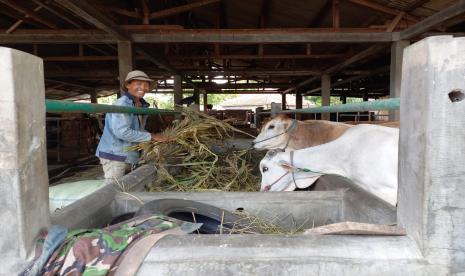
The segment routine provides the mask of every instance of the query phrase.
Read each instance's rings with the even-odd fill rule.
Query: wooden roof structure
[[[300,93],[304,95],[319,95],[322,75],[331,75],[331,95],[379,97],[389,95],[390,47],[393,42],[401,40],[414,41],[433,34],[449,34],[462,35],[465,31],[465,0],[291,0],[287,1],[275,0],[163,0],[159,1],[141,0],[0,0],[0,45],[15,48],[42,57],[45,65],[46,97],[53,99],[81,99],[112,94],[119,90],[119,74],[124,62],[125,51],[133,51],[132,67],[142,70],[160,81],[160,91],[171,91],[174,87],[165,81],[175,75],[181,75],[184,89],[193,88],[210,93]],[[214,78],[220,78],[226,83],[216,83]]]

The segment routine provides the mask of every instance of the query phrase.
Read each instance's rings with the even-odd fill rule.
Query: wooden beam
[[[368,28],[352,29],[308,29],[290,28],[288,29],[199,29],[193,30],[189,29],[179,30],[166,30],[154,31],[149,34],[133,34],[133,40],[138,43],[223,43],[246,44],[290,43],[334,42],[332,43],[343,42],[361,43],[366,42],[389,42],[393,41],[393,37],[391,33],[378,32]]]
[[[345,84],[349,84],[352,82],[369,77],[370,76],[380,74],[389,73],[390,68],[391,67],[387,66],[386,67],[382,67],[377,69],[364,72],[362,74],[345,79],[344,80],[331,83],[331,87],[333,88],[341,86]],[[310,90],[305,93],[305,95],[310,95],[318,92],[321,91],[321,85],[320,87]]]
[[[378,4],[378,3],[367,0],[348,0],[349,2],[377,11],[396,16],[403,11],[391,8],[390,8],[385,5]],[[406,12],[405,17],[405,18],[409,20],[415,22],[419,22],[420,18],[411,15],[407,13]]]
[[[416,0],[415,2],[411,3],[407,9],[405,9],[405,12],[409,12],[413,11],[418,8],[422,6],[426,3],[430,1],[431,0]]]
[[[107,32],[113,36],[120,41],[125,41],[134,42],[134,38],[130,35],[118,25],[113,22],[104,15],[99,11],[92,6],[85,0],[76,1],[76,2],[69,0],[55,0],[63,6],[81,17],[97,27]],[[178,72],[161,58],[155,57],[143,46],[136,47],[136,51],[143,55],[146,59],[150,61],[159,67],[177,75],[180,73]],[[190,84],[195,87],[195,85],[188,80],[185,80]]]
[[[86,1],[82,1],[62,0],[55,0],[55,1],[75,14],[100,29],[105,31],[113,36],[118,40],[127,41],[132,41],[131,36],[126,33],[122,28],[102,14],[96,9],[92,6]]]
[[[13,34],[0,34],[0,40],[2,44],[17,43],[91,43],[95,44],[104,43],[115,43],[119,40],[129,40],[136,43],[233,43],[237,44],[302,43],[326,42],[331,43],[391,42],[396,40],[395,33],[387,33],[366,28],[339,28],[336,32],[333,28],[307,29],[298,28],[282,29],[194,29],[172,30],[170,29],[154,30],[147,34],[134,32],[130,34],[125,34],[123,29],[119,27],[109,35],[99,30],[77,30],[73,29],[67,30],[18,30]],[[114,36],[118,32],[122,32],[121,36]],[[119,39],[118,37],[128,37],[128,39]],[[69,1],[67,0],[56,0],[59,1]],[[105,27],[105,32],[109,27]]]
[[[70,17],[63,14],[50,6],[50,0],[34,0],[32,1],[38,5],[42,5],[45,9],[61,19],[78,28],[82,28],[82,25],[74,20],[73,21]]]
[[[197,87],[200,89],[204,89],[208,91],[226,89],[253,89],[274,88],[283,88],[288,87],[288,83],[231,83],[219,84],[212,82],[207,82],[205,83],[197,83]],[[174,89],[175,86],[171,85],[159,85],[157,89]],[[183,85],[182,88],[186,89],[190,87],[187,85]]]
[[[354,55],[348,59],[338,64],[332,66],[324,70],[322,74],[327,74],[331,75],[344,68],[356,62],[358,62],[371,56],[377,53],[386,48],[386,46],[382,44],[376,44]],[[318,77],[312,77],[305,80],[291,87],[284,91],[284,93],[288,93],[300,87],[305,86],[319,79]]]
[[[221,0],[202,0],[204,1],[200,1],[180,6],[151,13],[150,15],[150,19],[159,19],[175,15],[181,13],[189,11],[193,9],[197,8],[214,3],[216,3],[220,1]]]
[[[459,0],[458,2],[430,16],[423,20],[404,30],[400,32],[400,40],[407,40],[419,35],[431,29],[445,21],[462,14],[465,12],[465,0]]]
[[[122,15],[133,18],[137,18],[137,19],[141,18],[141,13],[133,11],[129,11],[124,9],[108,6],[102,6],[102,9],[106,9],[112,12],[117,14]]]
[[[34,10],[30,10],[18,4],[14,1],[10,0],[0,0],[0,2],[19,12],[23,13],[25,16],[30,18],[50,28],[55,29],[58,27],[53,23],[38,16]]]
[[[332,0],[326,0],[325,4],[323,6],[312,20],[309,22],[308,27],[319,27],[328,13],[329,13],[332,7]]]
[[[192,68],[182,70],[182,73],[187,76],[273,76],[277,77],[296,76],[304,76],[319,75],[323,72],[317,70],[307,69],[281,70],[250,69],[248,70],[234,70],[230,69],[226,70],[200,70]],[[45,70],[45,76],[53,78],[67,78],[110,79],[116,79],[118,72],[111,70],[105,70],[97,69],[95,70],[68,70],[64,71],[50,70]],[[171,73],[160,70],[159,71],[147,70],[145,71],[150,77],[163,76],[169,76]]]
[[[391,22],[388,26],[386,30],[386,32],[392,32],[396,27],[402,18],[405,14],[405,12],[400,12]]]
[[[333,28],[340,28],[340,19],[339,4],[339,0],[332,0],[332,16]]]
[[[20,19],[14,23],[6,32],[7,33],[11,33],[15,31],[24,21],[25,20]],[[33,11],[34,12],[36,12],[42,9],[43,7],[42,5],[38,5]],[[29,15],[25,15],[25,18],[29,18]]]
[[[291,59],[331,59],[347,57],[347,54],[314,54],[306,55],[302,54],[298,55],[292,54],[268,55],[248,55],[244,54],[228,55],[223,55],[222,54],[209,56],[210,55],[199,55],[183,56],[167,55],[164,57],[168,60],[196,60],[219,59],[227,59],[250,60],[267,60],[284,59],[282,60]],[[76,62],[103,61],[113,61],[118,59],[118,57],[109,55],[101,56],[87,56],[82,55],[78,56],[58,56],[42,57],[45,61]],[[145,57],[139,55],[135,58],[142,61]]]
[[[141,2],[142,10],[142,14],[143,24],[145,25],[149,25],[150,23],[150,9],[148,3],[147,4],[146,0],[140,0]]]

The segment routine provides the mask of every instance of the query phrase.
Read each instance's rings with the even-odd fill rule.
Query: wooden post
[[[122,86],[126,77],[127,73],[133,70],[133,56],[132,43],[129,41],[118,41],[118,57],[119,75],[120,85]],[[122,96],[124,93],[122,90],[120,92]]]
[[[194,89],[194,98],[195,96],[194,102],[195,104],[200,105],[200,96],[199,91],[198,89]]]
[[[302,109],[303,97],[301,92],[301,88],[297,88],[296,93],[296,109]],[[296,119],[300,120],[301,118],[301,114],[299,113],[300,114],[296,114]]]
[[[321,77],[322,98],[322,106],[329,106],[330,104],[330,93],[331,79],[329,75],[325,74]],[[330,113],[322,113],[321,116],[322,120],[329,120],[330,118]]]
[[[182,90],[182,80],[180,75],[175,75],[174,78],[174,106],[176,109],[176,105],[180,103],[183,97]]]
[[[205,92],[207,91],[204,91],[203,96],[203,100],[204,112],[207,113],[208,96],[209,95]]]
[[[95,103],[96,104],[98,103],[97,96],[97,92],[95,91],[93,92],[91,92],[90,95],[91,103]]]
[[[282,110],[285,110],[287,105],[286,102],[286,94],[284,93],[281,94],[282,98]]]

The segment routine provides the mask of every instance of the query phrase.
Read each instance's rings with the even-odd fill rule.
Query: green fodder
[[[131,149],[143,151],[141,158],[142,162],[155,162],[158,170],[157,177],[149,189],[151,191],[201,191],[206,190],[229,191],[256,191],[259,180],[258,163],[264,154],[253,151],[225,149],[214,152],[211,145],[222,145],[222,141],[233,137],[234,133],[240,133],[252,136],[231,126],[226,122],[188,108],[182,108],[183,119],[174,124],[162,133],[173,139],[169,142],[159,142],[151,141],[142,143]]]

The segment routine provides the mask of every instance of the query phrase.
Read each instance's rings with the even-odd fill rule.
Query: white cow
[[[327,143],[336,139],[341,136],[344,132],[352,126],[347,124],[322,120],[316,120],[300,121],[292,119],[284,115],[279,115],[265,124],[264,124],[260,133],[253,142],[255,149],[284,149],[293,150],[300,149]]]
[[[397,193],[398,145],[399,129],[373,125],[367,125],[361,124],[348,129],[341,137],[331,142],[317,146],[299,150],[287,152],[275,150],[269,151],[260,164],[260,169],[262,176],[261,191],[292,191],[298,188],[306,188],[313,184],[323,174],[337,174],[351,179],[356,185],[389,203],[395,206],[397,202]]]

